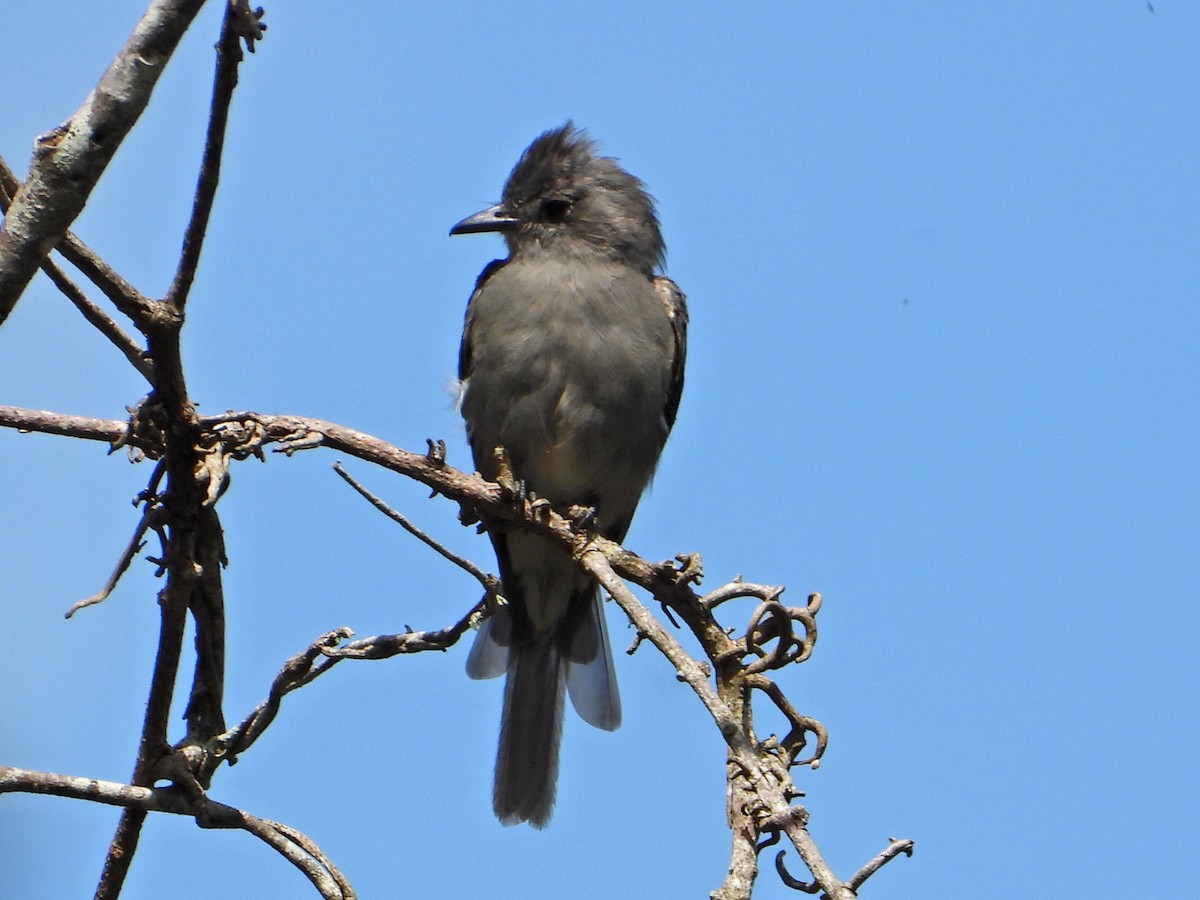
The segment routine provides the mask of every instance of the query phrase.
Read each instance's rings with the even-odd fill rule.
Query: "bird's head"
[[[507,180],[501,202],[456,224],[450,234],[496,231],[503,234],[513,256],[542,252],[571,256],[604,255],[650,274],[662,264],[665,250],[653,202],[641,181],[621,168],[614,159],[597,155],[595,144],[588,134],[570,123],[542,134],[526,149]]]

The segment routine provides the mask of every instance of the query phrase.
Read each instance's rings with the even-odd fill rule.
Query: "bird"
[[[500,202],[453,225],[451,235],[496,232],[504,237],[509,255],[484,267],[469,300],[459,358],[460,407],[477,472],[495,481],[505,463],[528,496],[556,507],[587,507],[589,528],[617,542],[624,540],[639,500],[651,481],[678,410],[683,387],[688,316],[685,295],[662,271],[666,253],[654,201],[641,181],[599,151],[589,133],[569,122],[541,134],[526,148],[508,177]],[[579,715],[592,726],[611,731],[621,724],[621,706],[599,588],[563,548],[518,526],[491,525],[488,532],[498,562],[503,600],[479,629],[466,663],[471,678],[506,677],[493,791],[493,811],[505,826],[525,822],[540,830],[550,821],[555,801],[565,692]]]

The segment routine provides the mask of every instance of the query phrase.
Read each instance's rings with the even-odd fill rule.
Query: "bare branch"
[[[868,862],[847,882],[847,886],[855,892],[866,880],[888,862],[902,854],[912,858],[915,843],[911,840],[901,840],[890,838],[889,846],[882,852]]]
[[[145,296],[123,278],[72,232],[68,232],[56,247],[57,251],[105,294],[117,310],[134,322],[146,321],[153,317],[154,309],[158,302]]]
[[[140,808],[144,810],[192,816],[196,814],[190,802],[178,789],[143,787],[82,777],[35,771],[0,765],[0,793],[30,793],[56,796],[96,802],[108,805]]]
[[[374,506],[444,558],[473,576],[489,594],[495,595],[499,590],[500,584],[497,576],[487,574],[475,564],[450,550],[411,522],[408,518],[391,507],[367,489],[344,469],[340,463],[335,462],[333,466],[336,473],[341,477]]]
[[[228,0],[220,36],[216,45],[217,59],[207,136],[197,183],[191,216],[185,232],[180,262],[166,299],[179,313],[183,311],[194,279],[219,180],[225,135],[232,96],[238,82],[237,69],[243,58],[239,39],[246,36],[252,49],[252,40],[261,38],[264,27],[260,25],[261,9],[255,14],[249,10],[246,0]]]
[[[154,303],[128,283],[73,233],[68,231],[55,248],[106,295],[117,309],[133,321],[149,318]],[[0,209],[7,214],[12,198],[20,187],[20,183],[2,158],[0,158]],[[151,361],[143,356],[144,366],[151,367]],[[42,268],[50,264],[47,259]]]
[[[126,44],[84,102],[67,122],[37,139],[31,171],[14,198],[0,232],[0,324],[6,319],[33,275],[82,210],[96,184],[118,148],[147,105],[157,81],[187,28],[202,6],[204,0],[153,0]]]
[[[328,649],[353,636],[352,629],[344,627],[322,635],[305,650],[289,659],[274,680],[267,698],[238,725],[214,739],[212,743],[214,761],[225,760],[234,765],[237,756],[251,746],[275,718],[285,695],[309,683],[331,668],[339,660],[321,655]]]
[[[149,382],[153,383],[154,366],[145,354],[145,349],[131,337],[111,318],[87,297],[81,289],[57,266],[48,258],[42,264],[41,268],[55,285],[76,307],[88,322],[105,336]]]
[[[69,619],[79,610],[102,602],[108,598],[136,555],[145,545],[142,538],[147,530],[160,524],[165,519],[163,508],[152,504],[147,507],[132,536],[108,580],[100,591],[73,604],[64,615]]]
[[[106,442],[115,445],[126,433],[127,423],[120,420],[102,419],[47,411],[0,405],[0,426],[17,430],[24,433],[35,432]]]
[[[813,882],[833,900],[851,900],[854,890],[833,873],[807,830],[807,811],[793,802],[800,794],[788,774],[793,765],[816,765],[827,743],[822,724],[799,713],[765,672],[807,659],[816,638],[815,616],[821,605],[820,594],[811,594],[805,607],[791,608],[779,603],[780,588],[735,581],[700,598],[692,589],[703,569],[697,554],[682,554],[675,563],[651,564],[609,540],[587,531],[587,516],[536,505],[497,484],[451,468],[440,453],[417,454],[397,448],[369,435],[324,420],[232,412],[195,421],[199,447],[223,460],[260,456],[267,445],[287,454],[319,446],[330,447],[411,477],[481,516],[490,528],[500,522],[528,529],[559,544],[614,597],[638,630],[665,654],[712,715],[728,747],[730,774],[730,819],[734,839],[730,878],[713,896],[723,898],[746,897],[758,869],[752,858],[762,834],[786,835],[812,873]],[[451,646],[486,611],[487,596],[450,629],[369,638],[338,646],[321,642],[310,648],[300,669],[315,677],[325,670],[310,654],[314,648],[331,659],[372,659]],[[643,586],[685,622],[704,648],[709,662],[695,661],[633,595],[624,580]],[[765,692],[790,723],[791,731],[781,739],[754,737],[751,692]],[[713,617],[713,609],[741,596],[760,600],[742,637],[735,640]],[[147,418],[141,411],[129,429],[135,440],[152,447],[155,438],[136,423]],[[810,734],[817,738],[816,750],[806,759],[798,758]],[[9,419],[46,424],[25,411],[10,411]],[[364,489],[364,496],[390,515],[395,512]],[[241,728],[262,733],[253,716]],[[115,421],[105,433],[111,436],[124,425]],[[803,625],[803,637],[794,632],[794,623]]]
[[[352,900],[356,895],[345,877],[311,839],[289,826],[254,816],[244,811],[209,799],[202,794],[193,796],[178,787],[155,788],[0,766],[0,793],[19,792],[58,796],[102,803],[139,811],[143,817],[150,812],[161,812],[192,817],[203,828],[240,829],[254,835],[275,849],[306,875],[323,897],[329,900]]]
[[[357,895],[345,877],[313,841],[298,831],[281,823],[246,815],[245,829],[273,847],[305,874],[326,900],[355,900]]]
[[[377,636],[352,642],[340,647],[325,649],[320,651],[332,659],[383,659],[398,655],[435,650],[443,651],[454,645],[467,630],[478,625],[482,620],[490,598],[486,596],[453,626],[435,631],[409,631],[401,634]]]
[[[721,886],[710,893],[710,900],[750,900],[758,873],[758,847],[755,842],[753,826],[741,827],[741,822],[731,822],[733,835],[729,866],[725,880]],[[777,833],[774,841],[780,840]]]
[[[580,563],[612,596],[640,633],[644,634],[667,658],[677,670],[679,677],[691,687],[712,716],[727,741],[741,730],[732,712],[720,698],[708,680],[712,673],[691,657],[678,642],[650,613],[634,596],[620,576],[615,572],[606,555],[595,549],[589,549],[582,555]]]

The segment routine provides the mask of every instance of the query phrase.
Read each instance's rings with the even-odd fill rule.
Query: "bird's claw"
[[[571,507],[568,511],[569,517],[575,529],[580,531],[589,530],[595,527],[597,523],[597,511],[595,506],[583,506],[577,505]]]
[[[497,468],[495,482],[500,487],[503,499],[524,502],[530,494],[524,481],[515,476],[511,459],[507,451],[502,447],[497,447],[493,454]]]
[[[427,461],[436,466],[440,467],[445,465],[447,457],[446,441],[442,439],[435,440],[427,437],[426,441],[428,449],[426,455]]]

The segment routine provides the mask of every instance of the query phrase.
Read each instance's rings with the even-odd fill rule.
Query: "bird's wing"
[[[472,365],[471,352],[473,317],[477,297],[488,279],[508,261],[498,259],[490,262],[482,271],[478,277],[472,294],[467,306],[459,357],[458,377],[461,382],[465,382],[470,377]]]
[[[685,295],[671,279],[664,276],[658,276],[653,279],[654,286],[670,320],[674,338],[673,354],[671,360],[670,381],[665,399],[664,416],[669,430],[675,421],[683,389],[686,354],[688,315]]]

